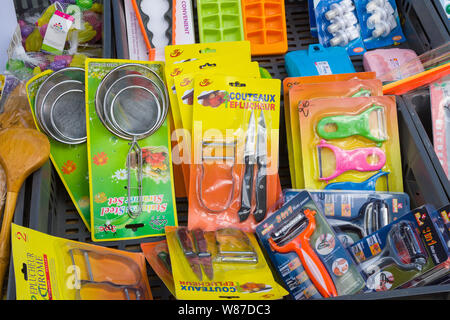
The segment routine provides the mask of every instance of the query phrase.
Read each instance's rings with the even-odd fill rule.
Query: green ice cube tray
[[[241,4],[241,0],[197,0],[197,10],[200,42],[203,43],[229,41],[240,41],[245,40],[242,16]]]

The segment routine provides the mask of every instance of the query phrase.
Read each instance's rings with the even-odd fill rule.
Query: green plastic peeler
[[[387,140],[386,126],[385,124],[384,109],[382,106],[374,105],[358,115],[353,116],[345,115],[331,116],[322,118],[318,123],[316,128],[318,135],[322,138],[327,140],[344,138],[356,135],[362,136],[379,144]],[[379,134],[375,135],[371,133],[369,121],[370,115],[373,111],[377,112],[378,122]]]

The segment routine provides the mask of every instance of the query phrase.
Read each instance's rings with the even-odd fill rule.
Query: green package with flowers
[[[84,115],[84,101],[75,101],[66,109],[60,107],[66,105],[63,100],[70,95],[60,82],[63,77],[66,81],[70,77],[77,84],[82,87],[84,86],[84,70],[80,68],[68,68],[55,72],[48,70],[37,75],[32,78],[27,82],[26,87],[27,95],[33,118],[38,130],[44,133],[48,136],[51,148],[50,158],[56,171],[61,179],[77,211],[88,230],[90,229],[90,222],[89,185],[87,157],[87,149],[86,140],[81,138],[71,143],[61,138],[64,136],[57,135],[58,128],[65,134],[76,131],[81,131],[81,135],[85,134],[85,129],[81,128],[75,130],[68,125],[67,132],[61,126],[65,123],[66,119],[74,120],[75,116],[70,107],[81,109],[77,113]],[[54,113],[50,113],[48,109],[52,109],[57,116],[49,117]],[[81,88],[78,94],[83,97]],[[54,104],[53,101],[62,101],[58,104]],[[54,127],[49,123],[53,120]],[[60,95],[61,99],[54,97]],[[82,126],[84,126],[84,120]]]
[[[168,108],[168,97],[164,77],[164,64],[160,62],[149,62],[108,59],[87,59],[85,69],[86,81],[86,114],[91,217],[91,233],[93,241],[122,240],[164,235],[164,226],[177,226],[177,220],[173,179],[169,122],[167,118]]]

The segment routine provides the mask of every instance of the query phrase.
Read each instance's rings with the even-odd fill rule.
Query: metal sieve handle
[[[131,218],[136,218],[142,213],[143,209],[142,185],[143,179],[142,171],[143,163],[142,150],[137,142],[137,138],[134,136],[132,142],[129,143],[130,147],[129,151],[127,155],[127,171],[128,175],[127,180],[127,185],[128,199],[127,203],[128,209],[128,213]],[[131,160],[133,152],[137,155],[135,160],[136,162],[137,174],[137,187],[131,187]],[[135,211],[132,210],[131,203],[131,189],[138,189],[138,198],[139,196],[138,205],[138,209]]]

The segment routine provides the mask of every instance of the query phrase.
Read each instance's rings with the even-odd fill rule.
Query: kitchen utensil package
[[[206,43],[201,43],[178,45],[169,45],[165,47],[165,61],[166,65],[204,58],[209,58],[217,54],[223,55],[234,54],[238,53],[251,58],[251,51],[250,42],[242,40],[243,41],[230,41]]]
[[[325,47],[334,47],[339,46],[345,48],[350,56],[363,54],[366,50],[364,44],[361,34],[361,28],[359,23],[355,6],[352,0],[314,0],[314,8],[319,42]]]
[[[395,289],[427,273],[445,263],[449,259],[448,233],[442,233],[438,225],[439,213],[432,207],[425,205],[409,212],[398,219],[352,245],[348,248],[358,263],[358,266],[367,277],[366,284],[368,292],[375,291],[386,291]]]
[[[297,77],[288,77],[283,80],[284,115],[285,117],[286,134],[287,142],[289,165],[291,179],[293,188],[303,188],[303,184],[301,178],[298,186],[296,180],[295,164],[298,159],[294,159],[294,148],[293,141],[294,137],[292,134],[293,126],[296,126],[298,121],[298,112],[291,113],[290,110],[289,91],[293,88],[301,84],[339,81],[343,81],[353,79],[375,79],[376,75],[375,72],[359,72],[357,73],[325,75],[319,76]],[[300,143],[298,140],[296,143]]]
[[[232,76],[236,76],[260,78],[259,66],[258,62],[243,62],[232,60],[228,58],[221,60],[217,58],[215,63],[207,62],[203,65],[197,66],[190,70],[187,66],[184,68],[184,72],[174,77],[175,90],[177,94],[178,101],[177,105],[179,109],[181,116],[183,127],[192,137],[192,116],[194,89],[194,79],[197,74],[220,74]]]
[[[46,134],[49,139],[51,148],[50,158],[77,211],[89,231],[91,225],[90,214],[89,188],[88,173],[86,134],[85,95],[85,76],[84,69],[68,67],[56,72],[48,70],[36,75],[27,82],[26,89],[29,103],[35,124],[38,130]]]
[[[260,223],[256,229],[256,234],[278,273],[281,277],[289,291],[293,299],[297,300],[326,298],[358,293],[365,288],[364,279],[351,256],[337,237],[334,231],[323,214],[307,191],[303,191],[296,194],[277,211]]]
[[[163,235],[165,225],[177,225],[176,207],[172,171],[170,131],[167,117],[169,102],[164,76],[164,64],[160,62],[138,62],[127,60],[101,59],[89,59],[86,64],[86,111],[89,177],[91,208],[91,233],[93,241],[99,241],[131,239]]]
[[[189,167],[191,155],[191,135],[190,131],[183,127],[180,109],[178,103],[178,97],[173,79],[178,75],[208,68],[224,67],[233,68],[235,63],[250,63],[251,59],[249,42],[241,41],[239,42],[234,42],[203,44],[180,45],[166,46],[165,53],[165,75],[169,92],[170,108],[169,113],[173,120],[176,140],[176,145],[173,150],[174,157],[173,161],[175,166],[181,165],[185,184],[186,191],[188,192],[189,186]]]
[[[367,50],[394,45],[398,45],[406,40],[401,27],[400,20],[395,0],[354,0],[356,11],[361,30],[361,34],[365,47]]]
[[[186,154],[186,158],[182,158],[182,164],[186,169],[188,179],[189,177],[189,167],[192,162],[191,141],[192,143],[192,121],[194,89],[194,78],[196,74],[224,74],[232,76],[242,76],[259,78],[260,74],[258,62],[242,62],[238,60],[223,56],[218,56],[214,58],[199,60],[183,63],[183,69],[178,76],[173,77],[174,87],[173,93],[177,98],[177,103],[172,106],[172,110],[175,108],[179,109],[173,113],[181,115],[182,128],[177,130],[178,133],[181,129],[185,138],[183,141],[184,144],[183,157],[185,154],[184,150],[189,150]],[[186,184],[189,186],[189,179]]]
[[[166,239],[161,241],[147,242],[140,244],[141,249],[147,261],[150,265],[153,270],[156,274],[163,282],[173,296],[175,296],[175,290],[172,272],[171,262]]]
[[[206,231],[212,231],[218,228],[233,227],[239,228],[246,232],[252,232],[257,224],[276,206],[281,196],[281,188],[278,173],[278,153],[280,90],[280,81],[276,79],[260,79],[207,74],[195,76],[194,93],[192,142],[193,158],[190,174],[188,225],[189,229],[200,228]]]
[[[444,262],[427,272],[402,285],[400,288],[404,288],[424,286],[433,284],[448,283],[450,276],[450,254],[449,258]],[[438,227],[443,236],[444,239],[447,243],[447,248],[450,243],[450,205],[447,205],[437,210],[439,214],[435,217],[433,217],[433,221]]]
[[[319,209],[325,216],[328,222],[333,228],[342,244],[347,247],[402,216],[410,211],[410,200],[408,194],[399,192],[379,192],[366,190],[362,191],[356,190],[308,190],[311,196]],[[288,202],[303,190],[285,189],[283,191],[285,204]]]
[[[378,96],[382,95],[382,83],[376,79],[351,79],[344,81],[325,82],[315,83],[303,83],[290,89],[288,99],[291,117],[294,121],[291,122],[291,135],[293,143],[293,151],[295,162],[295,181],[300,189],[304,183],[303,170],[300,128],[298,119],[300,110],[307,110],[303,107],[303,103],[311,99],[320,98],[358,97],[359,96]]]
[[[152,300],[152,295],[147,276],[145,258],[142,253],[134,253],[75,241],[48,235],[16,224],[12,224],[12,247],[17,300]]]
[[[276,282],[260,247],[253,233],[246,233],[239,229],[233,228],[225,228],[214,231],[207,231],[200,229],[194,229],[190,230],[186,227],[170,227],[166,227],[167,242],[169,249],[177,299],[184,300],[269,300],[280,299],[289,293],[283,287]]]
[[[378,96],[376,97],[329,98],[305,100],[299,108],[299,112],[305,188],[310,189],[323,189],[334,183],[350,182],[359,183],[365,181],[381,170],[389,173],[388,185],[386,179],[378,179],[376,191],[386,191],[403,192],[403,184],[398,130],[396,101],[394,96]]]

